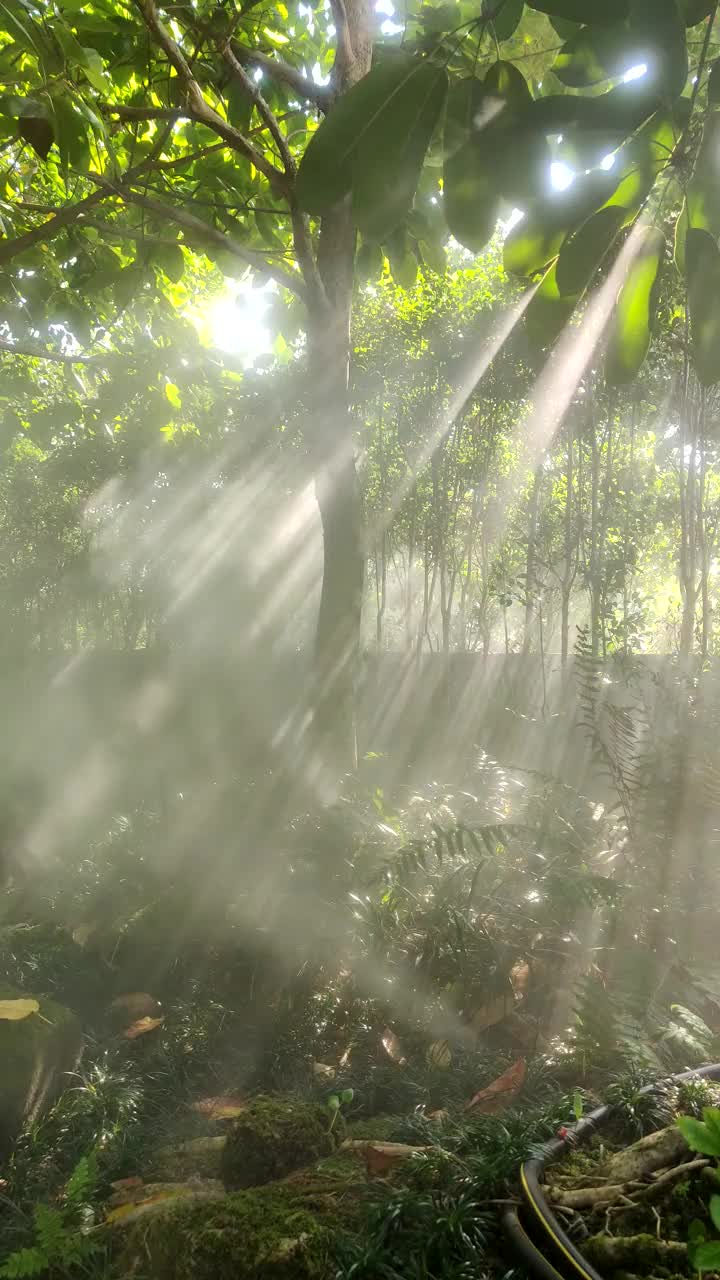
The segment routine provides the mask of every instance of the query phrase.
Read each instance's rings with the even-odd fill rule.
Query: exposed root
[[[689,1149],[679,1128],[673,1125],[644,1137],[634,1144],[611,1156],[605,1164],[602,1171],[611,1183],[618,1184],[641,1180],[656,1171],[674,1165],[680,1160],[689,1155]]]
[[[648,1234],[641,1234],[636,1236],[618,1237],[598,1235],[592,1237],[583,1245],[583,1251],[588,1260],[600,1270],[604,1268],[611,1269],[641,1265],[643,1269],[649,1265],[656,1264],[662,1266],[684,1266],[687,1261],[687,1245],[683,1243],[665,1241]]]
[[[549,1188],[549,1198],[552,1203],[569,1209],[593,1209],[613,1204],[619,1200],[629,1198],[635,1184],[626,1184],[586,1187],[573,1190],[560,1188]]]

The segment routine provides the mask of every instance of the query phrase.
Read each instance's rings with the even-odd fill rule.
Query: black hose
[[[588,1114],[562,1136],[547,1143],[537,1157],[527,1161],[521,1166],[520,1176],[523,1198],[535,1221],[543,1230],[552,1251],[562,1256],[563,1273],[557,1272],[544,1256],[543,1252],[530,1241],[517,1215],[517,1229],[510,1213],[504,1214],[504,1225],[508,1238],[533,1273],[542,1280],[548,1280],[561,1274],[574,1277],[581,1276],[583,1280],[604,1280],[583,1257],[559,1223],[545,1196],[541,1182],[547,1166],[558,1161],[579,1145],[588,1141],[594,1132],[609,1119],[615,1108],[611,1105],[605,1105]],[[643,1095],[651,1093],[663,1084],[670,1085],[697,1078],[720,1079],[720,1062],[708,1066],[676,1074],[661,1082],[656,1082],[640,1090]]]

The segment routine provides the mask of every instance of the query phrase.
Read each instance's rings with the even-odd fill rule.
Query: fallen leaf
[[[161,1016],[162,1005],[157,999],[147,992],[132,992],[118,996],[111,1002],[110,1009],[114,1018],[129,1026],[143,1018],[156,1018]]]
[[[526,992],[530,975],[530,967],[528,961],[517,961],[510,970],[510,982],[514,993],[516,997],[522,997]]]
[[[440,1069],[448,1069],[452,1060],[452,1053],[447,1039],[439,1040],[430,1045],[427,1055],[428,1061],[431,1066]]]
[[[340,1149],[352,1151],[365,1158],[367,1170],[370,1176],[379,1176],[399,1162],[415,1155],[425,1153],[433,1148],[426,1146],[416,1146],[403,1143],[384,1142],[368,1140],[348,1139],[342,1142]]]
[[[0,1019],[10,1021],[23,1020],[34,1013],[38,1013],[40,1008],[39,1002],[32,998],[20,998],[16,999],[0,1000]]]
[[[435,1124],[442,1125],[446,1123],[450,1118],[450,1112],[444,1109],[439,1109],[427,1114],[427,1120]]]
[[[334,1066],[319,1062],[313,1062],[312,1066],[313,1074],[316,1078],[321,1079],[333,1080],[336,1074],[336,1070]]]
[[[222,1184],[215,1180],[198,1180],[193,1183],[149,1183],[138,1189],[134,1196],[130,1191],[126,1200],[119,1204],[110,1202],[112,1206],[104,1219],[107,1224],[129,1221],[151,1212],[155,1207],[177,1199],[211,1199],[223,1194]]]
[[[235,1094],[201,1099],[191,1104],[191,1110],[212,1120],[234,1119],[247,1109],[247,1102]]]
[[[74,943],[83,949],[91,937],[96,931],[97,926],[92,923],[87,923],[76,926],[73,930],[71,936]]]
[[[164,1022],[164,1017],[155,1018],[149,1017],[142,1017],[125,1029],[124,1034],[125,1038],[131,1040],[135,1039],[149,1032],[154,1030]]]
[[[384,1175],[398,1163],[427,1150],[429,1148],[413,1146],[401,1143],[382,1143],[372,1144],[368,1143],[364,1153],[367,1172],[370,1177],[376,1177]]]
[[[515,1004],[515,998],[511,991],[493,999],[484,1004],[470,1015],[470,1019],[473,1029],[478,1033],[495,1025],[504,1020],[513,1011]]]
[[[525,1058],[519,1058],[500,1076],[485,1088],[476,1093],[467,1105],[466,1109],[476,1109],[482,1114],[489,1115],[501,1110],[510,1104],[518,1094],[524,1083],[527,1071]]]
[[[110,1185],[113,1191],[120,1192],[126,1189],[132,1188],[144,1185],[142,1178],[136,1176],[112,1181]]]
[[[399,1065],[405,1065],[407,1060],[403,1053],[401,1043],[398,1037],[390,1027],[385,1027],[381,1039],[383,1047],[391,1060]]]

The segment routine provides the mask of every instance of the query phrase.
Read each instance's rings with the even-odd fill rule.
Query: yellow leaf
[[[446,1069],[451,1065],[452,1055],[447,1039],[439,1040],[430,1045],[427,1055],[429,1064],[435,1068]]]
[[[285,4],[278,0],[278,3],[276,3],[276,10],[280,15],[283,20],[287,20],[289,15],[288,10]]]
[[[19,999],[0,1000],[0,1019],[12,1021],[22,1020],[39,1011],[40,1006],[38,1001],[32,998],[17,998]]]
[[[265,35],[272,41],[277,44],[285,44],[289,42],[289,37],[266,26],[264,30]]]
[[[165,385],[165,395],[169,402],[176,408],[181,408],[182,402],[177,385],[171,382],[167,382]]]
[[[200,1099],[191,1104],[191,1109],[197,1113],[205,1116],[212,1120],[233,1119],[243,1113],[247,1107],[247,1102],[236,1095],[227,1095]]]
[[[153,1018],[147,1016],[139,1019],[130,1025],[124,1032],[124,1038],[132,1040],[153,1030],[160,1026],[164,1021],[164,1017]]]

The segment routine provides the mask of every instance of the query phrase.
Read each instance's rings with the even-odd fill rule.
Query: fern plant
[[[0,1276],[5,1280],[21,1280],[25,1277],[39,1276],[49,1272],[58,1275],[66,1275],[78,1272],[89,1274],[87,1265],[99,1249],[98,1242],[81,1229],[92,1219],[91,1201],[97,1187],[98,1175],[95,1153],[80,1159],[67,1182],[61,1207],[36,1204],[33,1214],[34,1243],[11,1252],[0,1267]]]

